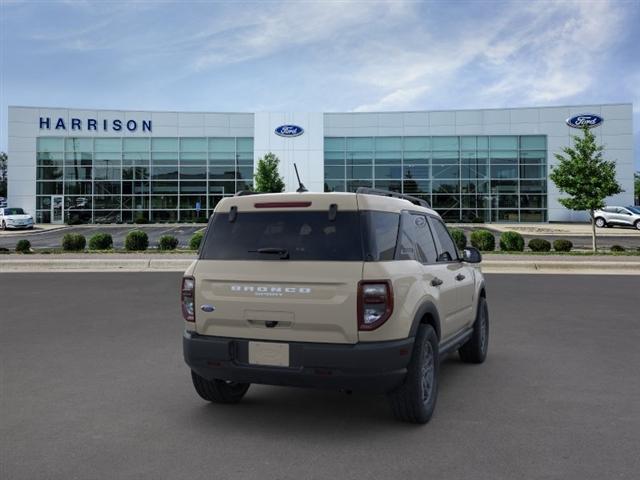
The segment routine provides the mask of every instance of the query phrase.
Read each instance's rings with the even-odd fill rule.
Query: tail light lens
[[[183,277],[181,289],[181,302],[182,314],[185,321],[191,322],[195,322],[195,279],[192,277]]]
[[[378,280],[374,281],[360,281],[358,287],[358,329],[362,331],[368,331],[376,329],[389,319],[393,311],[393,294],[391,282],[388,280]]]

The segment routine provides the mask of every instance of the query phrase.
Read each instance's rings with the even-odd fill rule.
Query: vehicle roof
[[[306,192],[302,193],[291,192],[281,193],[254,194],[226,197],[218,203],[214,211],[219,214],[229,212],[232,206],[237,207],[238,211],[270,211],[284,210],[289,211],[297,207],[285,204],[293,202],[308,204],[300,207],[307,211],[321,211],[328,210],[332,204],[336,204],[339,210],[353,211],[358,210],[371,210],[393,212],[399,212],[403,210],[419,211],[436,216],[439,216],[435,210],[415,204],[405,199],[372,194],[343,192]],[[256,204],[264,204],[257,208]]]

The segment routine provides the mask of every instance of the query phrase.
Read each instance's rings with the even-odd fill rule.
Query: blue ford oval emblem
[[[598,115],[592,114],[581,114],[570,117],[566,121],[567,125],[574,128],[593,128],[598,126],[603,122],[603,118]]]
[[[282,125],[275,129],[275,133],[280,136],[285,137],[296,137],[302,135],[304,131],[303,128],[295,125]]]
[[[215,309],[215,307],[211,305],[205,304],[200,307],[201,309],[202,310],[206,312],[213,312]]]

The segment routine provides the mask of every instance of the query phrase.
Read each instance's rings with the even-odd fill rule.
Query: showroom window
[[[500,221],[540,222],[547,220],[547,158],[546,135],[497,135],[493,136],[327,137],[324,144],[325,170],[325,191],[354,191],[359,187],[373,187],[410,194],[425,199],[449,222]]]
[[[156,222],[205,221],[221,198],[253,186],[253,137],[199,138],[186,137],[148,138],[70,138],[39,137],[37,141],[37,184],[36,189],[37,221],[45,223],[52,221],[52,205],[64,205],[63,221],[75,223],[106,223],[133,222],[138,219]]]

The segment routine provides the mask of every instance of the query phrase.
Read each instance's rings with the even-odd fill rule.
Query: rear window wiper
[[[281,259],[289,259],[289,254],[288,250],[284,248],[272,247],[265,248],[261,248],[254,250],[247,251],[251,253],[274,254],[279,254]]]

